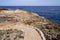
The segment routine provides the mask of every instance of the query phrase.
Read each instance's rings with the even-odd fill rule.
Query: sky
[[[60,0],[0,0],[0,6],[60,6]]]

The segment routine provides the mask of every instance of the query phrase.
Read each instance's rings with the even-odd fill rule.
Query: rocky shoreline
[[[5,23],[3,24],[7,23],[15,24],[16,23],[20,23],[26,25],[28,25],[32,27],[32,26],[37,28],[41,30],[43,32],[46,39],[47,40],[58,40],[57,36],[58,37],[59,34],[60,36],[60,25],[54,23],[48,20],[43,17],[37,15],[37,14],[25,11],[21,10],[17,10],[13,11],[9,10],[11,11],[6,10],[2,10],[1,12],[0,10],[0,27],[2,27],[1,24]],[[5,24],[7,25],[9,24]],[[3,26],[4,26],[5,25],[3,25]]]

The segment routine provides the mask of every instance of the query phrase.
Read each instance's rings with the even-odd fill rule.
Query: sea
[[[18,9],[27,11],[31,12],[36,13],[40,16],[42,16],[51,21],[55,23],[60,24],[60,6],[0,6],[0,8],[5,8],[9,9],[14,10]]]

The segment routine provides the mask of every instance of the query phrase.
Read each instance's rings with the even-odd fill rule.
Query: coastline
[[[6,25],[9,23],[9,25],[12,24],[14,24],[18,22],[22,24],[32,26],[30,27],[34,26],[32,27],[37,27],[38,29],[42,29],[40,30],[44,33],[44,37],[45,36],[47,40],[52,40],[52,38],[55,39],[57,38],[57,35],[60,35],[60,25],[58,25],[54,23],[51,22],[43,17],[39,16],[36,14],[29,12],[21,10],[16,10],[12,11],[6,10],[2,10],[0,13],[1,18],[0,16],[0,18],[4,20],[4,18],[8,18],[7,17],[9,18],[5,20],[7,21],[5,22],[1,22],[0,24],[4,25],[2,26],[3,28],[5,25],[4,24],[6,23]],[[10,19],[10,21],[7,20]],[[12,20],[11,18],[12,16]],[[1,15],[2,15],[2,16],[1,17]],[[0,27],[0,28],[1,28],[1,27]]]

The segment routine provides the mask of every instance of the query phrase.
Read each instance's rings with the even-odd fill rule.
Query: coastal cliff
[[[3,29],[8,27],[8,28],[15,28],[15,27],[13,27],[13,25],[16,25],[16,24],[18,25],[18,24],[21,26],[20,24],[23,24],[23,25],[28,25],[28,28],[32,28],[36,30],[35,32],[37,31],[41,37],[41,40],[58,40],[57,36],[60,35],[60,25],[59,25],[50,21],[48,19],[46,19],[44,17],[40,16],[35,13],[24,11],[23,10],[15,10],[15,11],[11,11],[11,10],[2,10],[2,11],[0,11],[0,29]],[[9,25],[11,25],[10,27]],[[31,32],[33,32],[32,30]],[[19,23],[17,24],[17,23]],[[38,29],[40,29],[38,30]],[[39,30],[41,30],[39,31]],[[41,32],[42,31],[42,33]],[[8,26],[7,25],[8,25]],[[5,27],[6,26],[6,27]],[[12,26],[12,27],[11,26]],[[32,35],[32,34],[31,34]],[[37,34],[38,35],[38,34]],[[45,37],[45,38],[44,37]],[[31,40],[32,40],[32,39]]]

